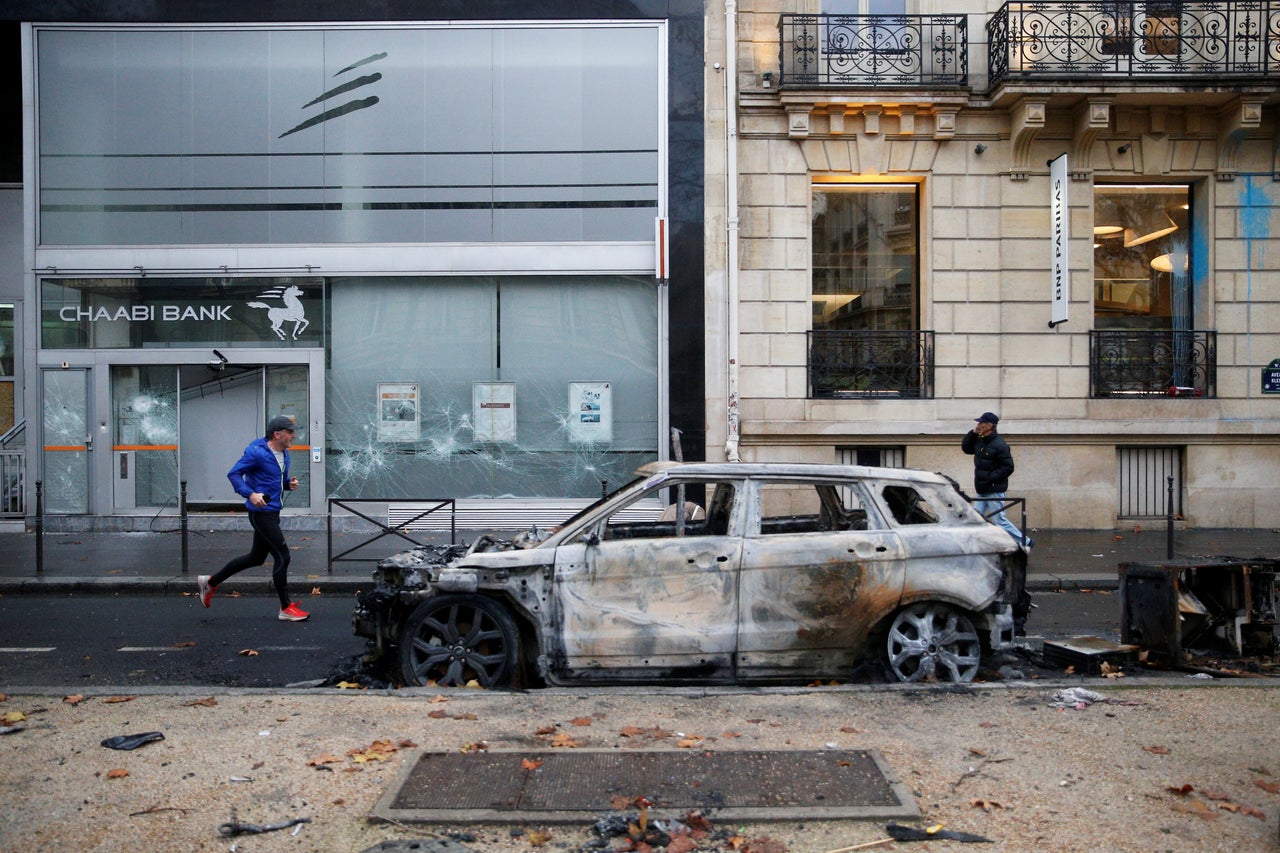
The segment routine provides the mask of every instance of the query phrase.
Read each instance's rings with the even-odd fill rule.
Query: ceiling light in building
[[[1178,228],[1177,224],[1163,211],[1146,214],[1141,214],[1137,220],[1124,229],[1124,247],[1129,248],[1147,243],[1171,233]]]
[[[1151,268],[1159,272],[1166,273],[1172,273],[1174,269],[1175,255],[1176,254],[1181,256],[1181,268],[1183,272],[1188,269],[1188,256],[1184,253],[1166,253],[1152,259],[1150,263]]]

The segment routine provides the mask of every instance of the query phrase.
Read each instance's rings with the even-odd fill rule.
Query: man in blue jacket
[[[1034,543],[1005,516],[1002,502],[1006,495],[1009,477],[1015,470],[1013,458],[1007,443],[997,432],[998,416],[991,412],[984,412],[976,420],[974,428],[965,435],[962,441],[962,452],[974,456],[975,473],[974,484],[978,499],[974,503],[975,508],[994,523],[1006,530],[1020,545],[1029,550]]]
[[[290,476],[289,448],[295,433],[295,424],[291,418],[277,416],[268,421],[265,437],[256,439],[248,445],[239,461],[232,467],[227,476],[237,494],[244,497],[254,535],[250,552],[231,560],[213,576],[202,575],[198,577],[199,596],[203,607],[210,608],[213,592],[231,576],[250,567],[262,565],[269,555],[274,559],[272,578],[280,603],[279,619],[285,621],[304,621],[310,615],[289,599],[287,588],[287,571],[290,560],[290,553],[280,525],[280,513],[283,507],[283,492],[298,488],[298,479]]]

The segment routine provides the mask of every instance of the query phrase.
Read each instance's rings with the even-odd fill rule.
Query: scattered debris
[[[311,818],[297,818],[270,824],[258,824],[239,822],[236,811],[232,807],[231,819],[218,827],[218,833],[225,837],[233,837],[245,834],[260,834],[289,828],[310,822]]]
[[[891,823],[886,826],[887,833],[896,841],[915,841],[948,840],[971,843],[994,843],[993,840],[979,835],[963,832],[943,829],[940,824],[926,829],[920,829]]]
[[[107,748],[126,751],[133,750],[148,743],[164,740],[164,736],[159,730],[128,735],[118,735],[102,740],[101,745]]]

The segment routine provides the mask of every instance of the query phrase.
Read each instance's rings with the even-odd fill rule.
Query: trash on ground
[[[0,735],[7,735],[25,730],[25,726],[17,725],[0,725]]]
[[[118,750],[133,750],[145,744],[165,739],[160,731],[152,731],[134,734],[114,736],[103,740],[101,746]]]
[[[937,826],[926,829],[920,829],[901,825],[894,823],[889,823],[886,827],[886,831],[894,840],[903,841],[951,840],[972,843],[994,843],[992,839],[970,833],[943,829]]]
[[[1074,687],[1055,691],[1049,703],[1050,707],[1065,708],[1071,708],[1081,710],[1091,704],[1099,702],[1109,702],[1108,696],[1080,687]]]
[[[260,834],[285,829],[310,822],[311,818],[295,818],[275,823],[263,824],[248,823],[239,821],[235,810],[233,807],[230,821],[219,824],[218,833],[225,837],[233,837],[245,834]]]

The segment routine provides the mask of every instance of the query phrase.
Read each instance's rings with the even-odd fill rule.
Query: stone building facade
[[[1008,495],[1023,498],[1031,527],[1110,528],[1174,514],[1189,527],[1270,527],[1280,515],[1280,389],[1269,366],[1280,357],[1279,217],[1280,167],[1277,127],[1280,5],[1183,3],[1173,10],[1142,3],[957,4],[911,3],[887,10],[853,0],[712,0],[707,11],[707,457],[886,464],[941,470],[972,493],[972,465],[958,445],[980,412],[995,411],[1018,464]]]

